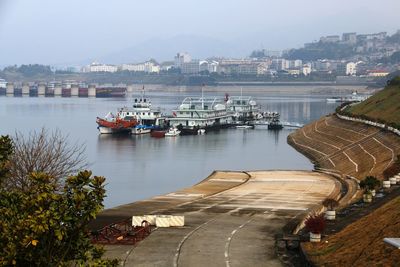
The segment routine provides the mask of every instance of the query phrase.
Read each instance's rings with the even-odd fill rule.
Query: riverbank
[[[152,214],[172,214],[185,216],[185,227],[171,228],[159,228],[135,247],[131,246],[107,246],[107,256],[111,258],[118,258],[127,266],[222,266],[227,264],[231,266],[283,266],[275,253],[275,234],[282,232],[283,227],[289,223],[295,225],[310,210],[317,207],[327,197],[334,197],[340,194],[341,184],[329,175],[307,171],[251,171],[249,172],[215,172],[203,181],[196,185],[179,191],[107,210],[100,214],[92,225],[92,229],[96,229],[110,222],[135,215]]]
[[[400,152],[400,138],[392,132],[360,122],[344,120],[334,115],[329,115],[311,123],[293,133],[288,136],[288,142],[301,153],[309,158],[317,168],[336,173],[343,179],[350,179],[354,181],[360,181],[370,174],[381,180],[385,179],[384,171],[397,161],[397,156]],[[337,221],[329,222],[324,238],[320,244],[305,243],[302,245],[307,258],[314,264],[318,266],[364,266],[369,264],[387,266],[392,265],[398,261],[399,251],[383,242],[383,237],[396,237],[400,234],[398,225],[399,215],[397,207],[400,200],[399,186],[396,185],[389,189],[381,189],[372,203],[368,204],[353,198],[353,204],[337,211]],[[363,191],[359,190],[358,199],[362,196]]]

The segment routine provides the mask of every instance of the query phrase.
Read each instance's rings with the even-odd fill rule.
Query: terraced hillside
[[[343,120],[334,115],[329,115],[309,124],[288,136],[288,142],[320,167],[337,171],[345,176],[352,176],[360,180],[371,174],[383,180],[383,172],[397,160],[400,153],[400,137],[386,130],[358,122]],[[309,258],[317,266],[399,266],[400,258],[400,251],[383,242],[383,237],[400,237],[400,199],[398,195],[393,195],[394,199],[374,210],[364,217],[348,225],[342,230],[325,238],[320,244],[305,244],[304,249]],[[395,126],[400,126],[400,78],[391,81],[391,85],[365,101],[346,109],[347,115],[367,118]]]
[[[383,171],[392,164],[400,153],[400,138],[394,134],[387,132],[375,127],[366,125],[362,123],[345,121],[338,118],[334,115],[330,115],[311,123],[289,135],[288,142],[298,150],[305,155],[317,165],[322,168],[335,170],[345,175],[353,176],[358,179],[362,179],[369,175],[373,175],[383,179]]]
[[[318,266],[399,266],[400,260],[400,251],[397,249],[383,242],[384,237],[400,237],[400,197],[398,197],[357,221],[349,225],[344,229],[338,233],[329,237],[318,245],[309,243],[305,244],[305,250],[308,251],[308,255],[313,262]]]

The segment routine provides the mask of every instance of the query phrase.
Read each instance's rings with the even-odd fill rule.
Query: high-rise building
[[[177,53],[177,54],[174,58],[174,64],[175,68],[181,68],[183,63],[187,63],[191,62],[191,56],[186,52],[179,52],[181,53]]]
[[[350,75],[352,76],[356,75],[357,71],[357,67],[356,63],[352,62],[348,62],[346,65],[346,75]]]
[[[342,42],[350,44],[356,44],[357,40],[357,33],[353,32],[351,33],[343,33],[342,38]]]
[[[186,74],[198,74],[200,71],[200,64],[199,60],[192,60],[188,62],[185,62],[181,63],[180,67],[181,71],[181,73]]]
[[[333,36],[329,36],[321,37],[320,40],[322,43],[332,43],[339,42],[340,40],[340,36],[336,35],[331,35]]]

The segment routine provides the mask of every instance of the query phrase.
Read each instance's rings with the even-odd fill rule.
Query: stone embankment
[[[353,177],[361,181],[365,176],[370,175],[383,179],[383,171],[393,163],[400,152],[400,138],[393,132],[387,131],[387,127],[379,128],[379,125],[372,125],[354,120],[346,120],[335,115],[330,115],[311,123],[291,134],[288,138],[289,143],[315,163],[316,167],[331,170],[338,172],[344,176]]]

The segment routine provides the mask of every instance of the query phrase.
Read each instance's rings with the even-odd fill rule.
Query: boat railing
[[[188,104],[190,110],[193,106],[195,107],[199,105],[202,105],[203,107],[203,104],[208,106],[211,108],[212,108],[217,104],[221,103],[223,102],[216,97],[212,98],[206,98],[202,97],[198,98],[186,97],[182,102],[181,104]]]

